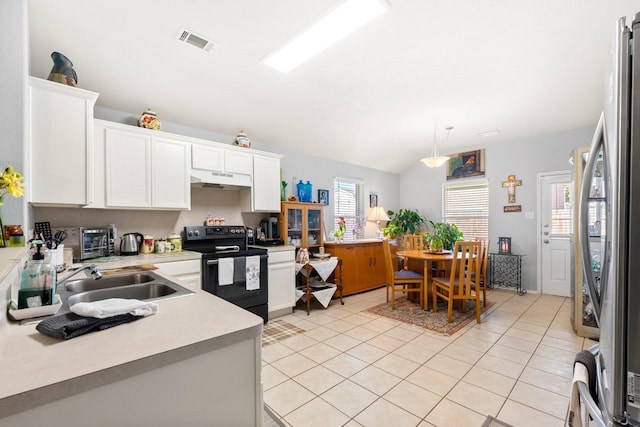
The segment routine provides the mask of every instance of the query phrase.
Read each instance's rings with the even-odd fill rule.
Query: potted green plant
[[[396,213],[390,210],[387,213],[390,219],[387,224],[387,226],[383,229],[384,235],[390,238],[397,238],[402,236],[405,234],[414,234],[423,230],[426,223],[425,217],[420,214],[417,209],[401,209]]]
[[[460,241],[463,240],[463,233],[459,231],[456,225],[443,222],[434,223],[433,221],[428,221],[431,225],[431,229],[425,236],[425,242],[429,244],[430,250],[434,252],[441,252],[444,250],[452,250],[456,241]]]

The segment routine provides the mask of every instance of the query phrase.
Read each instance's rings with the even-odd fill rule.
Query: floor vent
[[[211,51],[216,47],[216,43],[205,38],[204,37],[186,29],[182,28],[176,36],[176,40],[189,44],[207,52]]]

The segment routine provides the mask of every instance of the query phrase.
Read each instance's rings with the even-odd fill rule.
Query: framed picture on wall
[[[329,190],[323,189],[318,189],[318,203],[322,205],[329,205]]]
[[[378,205],[378,195],[375,193],[370,193],[370,206],[371,208],[379,206]]]
[[[446,178],[447,180],[471,177],[485,176],[485,164],[484,149],[455,154],[450,157],[446,164]]]

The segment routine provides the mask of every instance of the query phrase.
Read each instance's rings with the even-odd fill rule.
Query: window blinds
[[[333,230],[337,230],[338,226],[338,217],[342,215],[345,219],[347,231],[345,238],[353,237],[352,230],[356,229],[356,237],[363,237],[364,210],[363,201],[363,186],[361,182],[344,178],[336,178],[334,180],[334,209]]]
[[[479,237],[488,238],[488,220],[489,212],[488,185],[487,181],[473,183],[463,184],[453,184],[445,185],[443,189],[443,213],[444,221],[448,223],[455,224],[463,234],[465,240],[472,240]]]

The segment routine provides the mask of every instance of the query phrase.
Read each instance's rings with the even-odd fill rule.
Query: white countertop
[[[22,325],[16,322],[0,327],[0,356],[3,366],[0,372],[0,414],[8,415],[102,385],[223,347],[262,334],[262,318],[191,285],[164,275],[177,283],[192,290],[195,294],[176,298],[158,300],[159,309],[157,314],[103,331],[90,333],[65,341],[46,336],[36,331],[35,324]],[[200,258],[200,253],[184,251],[175,254],[122,257],[100,264],[102,270],[127,266]],[[0,281],[12,265],[2,250],[0,261]]]

